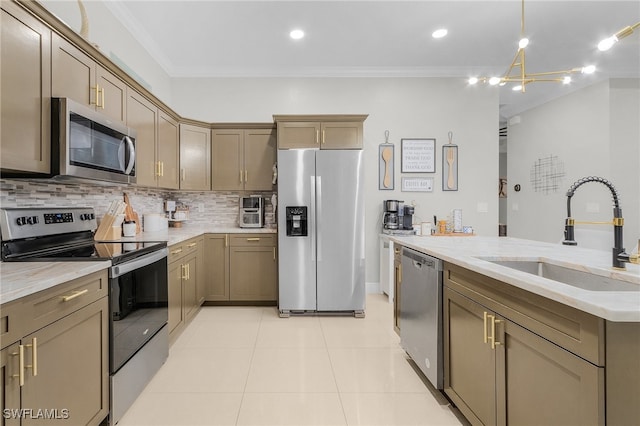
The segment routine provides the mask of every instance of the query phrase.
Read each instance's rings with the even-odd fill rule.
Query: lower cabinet
[[[93,275],[89,281],[82,279],[72,281],[62,293],[58,291],[60,285],[15,302],[19,305],[19,312],[12,312],[12,307],[6,307],[9,317],[3,317],[9,324],[13,313],[18,316],[25,331],[32,330],[18,341],[0,351],[0,370],[2,374],[2,388],[0,401],[4,425],[58,424],[63,425],[99,425],[109,413],[108,335],[109,308],[106,293],[107,275],[105,271]],[[39,329],[41,318],[54,316],[56,320]],[[94,282],[99,283],[99,291],[92,288]]]
[[[207,234],[205,240],[206,274],[206,302],[275,302],[277,298],[277,239],[275,234],[243,234]]]
[[[475,425],[601,425],[605,424],[605,368],[594,364],[550,341],[554,336],[541,336],[508,318],[519,316],[514,311],[514,305],[486,297],[473,284],[473,272],[468,274],[457,272],[454,280],[447,276],[452,270],[445,270],[444,325],[445,392],[470,422]],[[548,306],[539,305],[539,313],[555,321],[558,326],[565,320],[559,316],[555,318]],[[528,321],[536,321],[535,306],[528,306],[532,311]],[[585,324],[574,323],[573,327],[584,328]],[[525,310],[522,305],[517,307],[519,313]]]
[[[168,272],[169,277],[168,284],[168,322],[170,341],[174,341],[186,325],[193,317],[204,300],[203,278],[204,270],[203,258],[204,246],[204,238],[200,236],[169,247]]]

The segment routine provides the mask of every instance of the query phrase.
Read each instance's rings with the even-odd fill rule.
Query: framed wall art
[[[454,144],[443,144],[443,150],[442,161],[443,165],[442,172],[442,181],[443,191],[458,191],[458,146]]]
[[[401,149],[402,153],[401,160],[401,173],[435,173],[435,139],[407,139],[401,139]]]
[[[434,177],[401,177],[401,191],[406,192],[433,192],[433,187]]]

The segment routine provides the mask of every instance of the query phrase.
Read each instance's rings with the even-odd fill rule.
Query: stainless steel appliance
[[[265,213],[264,204],[264,197],[253,195],[251,196],[244,196],[240,197],[239,208],[239,226],[242,228],[260,228],[264,226]]]
[[[93,238],[96,227],[96,218],[92,208],[71,207],[67,208],[0,208],[0,230],[2,238],[1,255],[3,261],[77,261],[110,260],[113,266],[108,270],[110,317],[109,336],[111,388],[110,420],[113,425],[120,419],[168,356],[168,286],[166,242],[95,242]]]
[[[95,111],[68,98],[52,98],[52,176],[58,178],[84,178],[123,183],[136,183],[135,165],[136,161],[135,138],[136,134],[134,130],[114,121]]]
[[[394,230],[401,229],[399,216],[400,204],[404,201],[396,200],[385,200],[383,203],[383,229]]]
[[[278,150],[278,187],[279,309],[282,317],[292,313],[319,312],[352,312],[357,316],[363,316],[365,307],[365,288],[363,158],[361,150]]]
[[[402,211],[401,229],[408,230],[413,230],[413,217],[415,210],[414,206],[410,206],[404,205]]]
[[[438,259],[405,247],[402,247],[402,289],[400,296],[401,345],[436,389],[443,389],[443,348],[442,325],[442,261]]]

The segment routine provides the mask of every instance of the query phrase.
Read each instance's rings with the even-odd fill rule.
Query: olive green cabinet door
[[[472,424],[497,425],[496,378],[496,350],[491,348],[491,344],[485,343],[484,337],[488,331],[488,326],[485,320],[485,313],[493,315],[481,305],[445,287],[444,294],[444,366],[445,370],[444,385],[445,392]]]
[[[168,265],[168,275],[169,279],[168,284],[168,325],[170,335],[179,329],[179,327],[184,321],[184,314],[182,297],[182,282],[184,273],[184,269],[181,261],[179,260]]]
[[[22,341],[25,346],[25,365],[33,367],[25,368],[25,382],[22,388],[22,408],[42,408],[57,409],[58,419],[48,419],[45,423],[50,425],[85,424],[99,424],[109,412],[109,371],[108,326],[109,314],[108,299],[105,297],[77,311],[26,337]],[[42,419],[28,417],[22,420],[22,426],[43,424]],[[67,410],[68,420],[63,410]]]
[[[229,300],[230,296],[229,287],[229,270],[228,261],[229,257],[228,234],[207,234],[205,237],[205,260],[204,264],[205,276],[205,301],[224,301]]]
[[[277,264],[276,251],[275,247],[231,247],[230,252],[230,296],[231,300],[245,301],[275,301],[277,297]]]
[[[273,167],[277,160],[276,135],[275,129],[252,129],[250,130],[245,130],[244,147],[244,165],[246,172],[244,189],[254,191],[271,191],[273,187],[272,179],[273,175]]]
[[[99,97],[97,110],[109,117],[122,123],[126,123],[127,85],[116,76],[99,65],[96,65],[96,80],[98,88],[98,93]]]
[[[0,391],[0,410],[4,414],[6,409],[9,413],[17,411],[10,411],[21,409],[19,374],[19,344],[17,343],[0,351],[0,376],[2,380]],[[2,416],[2,425],[7,426],[20,425],[20,420],[15,416],[10,416],[6,417]]]
[[[363,149],[363,126],[362,122],[322,122],[321,149]]]
[[[209,128],[202,127],[184,124],[180,124],[180,188],[190,190],[211,190],[211,132]]]
[[[184,270],[183,287],[183,308],[186,321],[190,320],[192,316],[196,313],[199,306],[198,300],[197,283],[197,273],[198,269],[197,260],[197,255],[194,255],[182,260]]]
[[[99,101],[100,97],[99,89],[96,84],[95,63],[91,58],[60,36],[54,33],[52,39],[52,66],[51,70],[52,78],[52,95],[55,97],[64,97],[72,99],[88,107],[95,107]]]
[[[278,122],[277,128],[278,130],[278,149],[316,148],[320,148],[320,138],[321,122]]]
[[[154,187],[157,186],[158,172],[158,164],[156,158],[156,143],[158,127],[158,109],[149,101],[141,95],[130,89],[127,96],[127,125],[136,131],[136,175],[137,185]]]
[[[498,336],[496,341],[501,343],[498,350],[497,387],[498,412],[500,418],[497,424],[520,425],[605,425],[604,369],[596,366],[510,321],[501,320],[496,326]]]
[[[244,168],[244,130],[240,129],[214,129],[212,132],[212,190],[243,190],[245,177]]]
[[[51,30],[12,2],[2,1],[0,49],[2,57],[0,64],[0,138],[1,144],[0,169],[42,173],[50,173],[51,68]]]
[[[179,130],[178,123],[171,117],[160,109],[158,122],[157,158],[159,162],[160,170],[158,181],[158,186],[162,188],[175,189],[179,189],[179,157],[180,153],[179,144]]]

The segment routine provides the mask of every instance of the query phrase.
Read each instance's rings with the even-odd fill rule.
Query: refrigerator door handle
[[[309,227],[310,231],[309,233],[311,237],[309,240],[310,241],[311,255],[312,262],[316,262],[316,233],[317,231],[313,228],[315,224],[316,218],[316,177],[312,175],[310,178],[310,196]]]
[[[318,262],[322,261],[322,243],[321,234],[322,236],[321,223],[322,221],[318,218],[322,218],[322,180],[321,176],[316,176],[316,209],[317,209],[315,217],[316,222],[317,256],[317,260]]]

